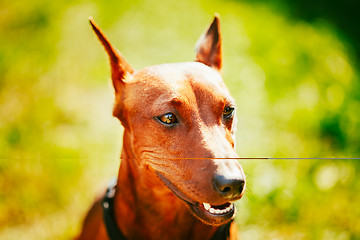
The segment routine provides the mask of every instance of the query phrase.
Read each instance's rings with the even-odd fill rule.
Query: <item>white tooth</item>
[[[211,207],[211,205],[207,203],[203,203],[204,208],[207,210],[209,210]]]
[[[230,212],[234,207],[234,205],[232,204],[226,208],[224,209],[216,209],[212,207],[211,206],[209,203],[203,203],[204,209],[213,214],[224,214]]]

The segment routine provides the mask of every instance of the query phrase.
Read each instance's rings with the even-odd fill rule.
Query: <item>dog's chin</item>
[[[190,210],[193,215],[205,224],[209,225],[218,226],[223,225],[229,222],[234,218],[236,211],[235,205],[230,202],[220,205],[212,205],[209,203],[200,203],[192,200],[188,197],[170,181],[160,173],[156,172],[157,175],[168,188],[180,199],[186,203]]]

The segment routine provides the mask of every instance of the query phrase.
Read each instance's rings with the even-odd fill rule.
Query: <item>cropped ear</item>
[[[219,16],[216,14],[212,23],[209,27],[207,31],[201,36],[196,45],[196,61],[203,63],[219,71],[221,70],[222,66],[222,40],[220,30]]]
[[[104,47],[108,55],[110,60],[112,80],[114,88],[116,93],[120,92],[121,89],[124,83],[124,80],[127,74],[131,74],[134,72],[133,68],[129,65],[125,59],[117,49],[113,47],[100,28],[93,20],[90,16],[89,20],[92,27],[97,36]]]

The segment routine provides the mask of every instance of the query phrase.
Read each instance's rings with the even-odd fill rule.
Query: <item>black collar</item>
[[[116,179],[115,179],[113,180],[112,180],[108,187],[107,191],[103,200],[103,204],[104,220],[108,236],[110,240],[126,240],[126,238],[125,237],[117,226],[114,214],[114,200],[116,189]]]
[[[114,200],[116,189],[116,179],[114,179],[109,185],[107,191],[103,200],[103,204],[104,220],[108,236],[110,240],[126,240],[126,238],[125,237],[117,226],[114,214]],[[220,226],[216,233],[214,235],[211,240],[224,240],[229,239],[231,222],[227,223],[227,224]]]

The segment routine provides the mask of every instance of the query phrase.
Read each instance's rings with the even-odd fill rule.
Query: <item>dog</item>
[[[118,50],[114,48],[97,24],[90,17],[90,24],[104,47],[110,59],[112,81],[115,92],[114,116],[119,119],[124,129],[120,168],[116,183],[108,188],[106,194],[97,199],[85,218],[82,231],[78,240],[123,239],[237,239],[237,230],[233,220],[236,210],[234,202],[243,196],[246,186],[244,173],[237,160],[238,156],[235,151],[235,140],[236,110],[235,103],[221,77],[222,61],[222,40],[220,31],[219,16],[215,15],[213,22],[198,41],[195,61],[191,62],[165,64],[147,67],[139,71],[135,71]]]

